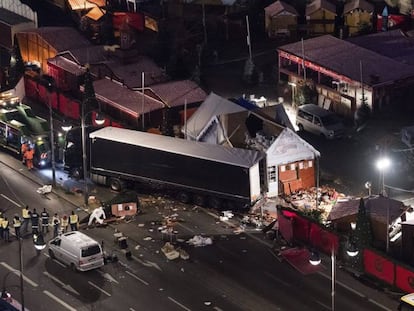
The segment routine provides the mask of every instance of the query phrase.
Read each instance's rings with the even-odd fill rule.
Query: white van
[[[49,248],[48,251],[51,258],[59,260],[69,266],[76,271],[86,271],[104,266],[104,255],[101,247],[99,243],[90,237],[78,231],[73,231],[62,234],[51,240],[48,244]]]
[[[313,104],[307,104],[299,106],[297,113],[296,119],[296,123],[300,131],[304,130],[323,137],[330,139],[338,138],[344,136],[345,132],[345,128],[342,122],[338,116],[332,112]]]

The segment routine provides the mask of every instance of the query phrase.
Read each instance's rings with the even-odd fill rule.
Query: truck
[[[49,138],[50,130],[48,122],[44,119],[34,114],[30,106],[21,103],[18,97],[4,96],[0,96],[0,146],[4,149],[11,151],[13,153],[22,157],[21,150],[21,145],[24,143],[28,143],[34,150],[34,157],[33,161],[35,166],[39,168],[47,167],[51,162],[51,150]]]
[[[260,151],[243,149],[186,140],[184,139],[113,127],[105,127],[89,133],[89,152],[88,150],[90,178],[95,183],[108,186],[115,191],[121,191],[131,183],[137,183],[163,190],[171,190],[181,202],[188,203],[220,209],[225,206],[232,209],[250,206],[260,199],[262,191],[266,188],[266,182],[260,173],[266,166],[265,154]],[[66,168],[71,166],[65,163]]]

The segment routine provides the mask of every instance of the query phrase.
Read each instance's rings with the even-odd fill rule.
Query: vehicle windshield
[[[341,121],[336,115],[332,114],[328,115],[323,117],[321,117],[321,121],[324,126],[327,126],[336,124],[341,123]]]
[[[100,253],[101,251],[99,245],[93,245],[86,248],[83,248],[81,251],[81,256],[83,257],[87,257],[95,255]]]

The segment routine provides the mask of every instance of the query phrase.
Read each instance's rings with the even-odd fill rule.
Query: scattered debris
[[[202,237],[201,235],[197,235],[187,241],[187,243],[196,247],[206,246],[207,245],[211,245],[212,243],[212,239],[209,237]]]
[[[168,242],[166,242],[164,246],[161,249],[161,250],[167,258],[167,259],[172,260],[176,259],[180,257],[180,253],[176,250],[172,244]]]
[[[46,194],[51,193],[52,189],[52,185],[45,185],[43,186],[39,188],[38,188],[36,192],[40,194]]]
[[[143,239],[143,240],[148,241],[152,240],[152,237],[148,236],[144,238]]]
[[[137,225],[139,226],[137,227],[144,227],[146,225],[141,223]]]

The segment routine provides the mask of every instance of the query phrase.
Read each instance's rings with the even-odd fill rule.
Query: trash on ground
[[[167,258],[167,259],[172,260],[176,259],[180,257],[180,253],[176,250],[172,244],[168,242],[166,242],[164,246],[161,249],[161,250]]]
[[[45,185],[37,189],[37,193],[42,194],[46,194],[51,192],[52,190],[52,185]]]
[[[205,237],[198,235],[195,236],[187,241],[187,243],[196,247],[206,246],[207,245],[211,245],[212,243],[212,239],[209,237]]]

